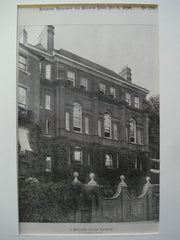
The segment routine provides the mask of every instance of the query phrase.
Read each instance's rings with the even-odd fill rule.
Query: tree
[[[159,95],[155,95],[157,96],[151,96],[148,101],[147,104],[147,106],[149,114],[149,141],[150,153],[151,157],[160,159],[159,158]]]

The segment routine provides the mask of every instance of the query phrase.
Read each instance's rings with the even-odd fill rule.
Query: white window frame
[[[67,131],[70,131],[70,113],[69,112],[65,112],[65,127]]]
[[[46,66],[45,73],[45,77],[47,80],[51,80],[51,64],[47,64]]]
[[[45,109],[50,110],[51,110],[51,96],[49,94],[45,94]]]
[[[81,77],[80,80],[80,85],[81,89],[88,91],[86,90],[88,90],[87,85],[87,80],[88,82],[87,78],[83,77]]]
[[[89,118],[87,117],[85,117],[85,134],[89,134]]]
[[[114,87],[110,87],[110,95],[114,100],[116,97],[116,88]]]
[[[111,116],[107,111],[104,116],[104,136],[107,138],[111,138],[112,136],[112,130],[111,132],[112,128]],[[109,136],[106,135],[109,133]]]
[[[46,156],[45,167],[45,171],[47,172],[51,172],[52,164],[52,160],[50,156]],[[49,165],[49,166],[48,167],[48,165]]]
[[[127,92],[125,94],[125,101],[129,104],[127,105],[131,106],[131,94]]]
[[[131,143],[136,143],[136,121],[135,120],[131,118],[130,121],[129,137]],[[133,130],[133,135],[131,135],[131,133]],[[133,127],[135,129],[130,129]],[[130,124],[133,123],[133,125]]]
[[[117,140],[118,140],[118,128],[117,124],[114,124],[113,127],[113,131],[114,139]]]
[[[81,148],[79,147],[75,147],[74,150],[74,161],[79,163],[79,161],[82,165],[83,159],[83,153]],[[77,160],[77,152],[79,154],[79,158]]]
[[[140,108],[140,100],[139,96],[135,96],[134,99],[134,107],[136,108]]]
[[[26,71],[27,71],[27,58],[21,55],[19,55],[19,61],[18,65],[21,70]]]
[[[46,120],[45,133],[46,135],[50,135],[50,122],[47,118]]]
[[[82,109],[80,104],[78,103],[74,103],[73,110],[73,130],[76,132],[80,132],[81,134],[82,130]]]
[[[27,89],[25,87],[19,86],[18,89],[18,106],[25,109],[27,108]]]
[[[102,137],[102,124],[101,120],[98,120],[98,136],[101,137]]]
[[[113,168],[113,158],[112,154],[108,153],[106,153],[105,156],[105,166],[108,168]],[[110,162],[108,163],[107,163],[107,159],[108,161]],[[109,158],[109,160],[107,158],[108,156]]]
[[[74,86],[75,86],[75,72],[71,71],[68,70],[67,73],[67,81],[71,82],[71,85]]]
[[[106,87],[104,83],[99,83],[99,92],[103,93],[105,96]]]

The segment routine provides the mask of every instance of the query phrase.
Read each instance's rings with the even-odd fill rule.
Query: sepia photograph
[[[160,94],[159,85],[158,15],[158,9],[156,5],[138,6],[108,5],[104,7],[86,6],[77,7],[67,6],[36,8],[34,12],[44,17],[48,15],[51,20],[45,19],[43,25],[41,20],[36,23],[30,13],[34,10],[30,8],[20,8],[18,12],[17,61],[17,144],[18,188],[19,223],[51,223],[70,224],[67,233],[122,233],[113,228],[113,224],[128,223],[159,223],[160,149],[159,98]],[[114,20],[104,20],[104,23],[93,20],[94,13],[102,19],[102,12]],[[81,15],[79,22],[67,20],[64,14]],[[29,17],[28,21],[23,21],[25,15]],[[83,15],[89,15],[89,22]],[[78,228],[73,225],[78,223]],[[57,24],[57,14],[59,21]]]

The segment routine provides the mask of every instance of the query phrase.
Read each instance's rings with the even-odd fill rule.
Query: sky
[[[118,73],[127,65],[132,69],[132,83],[150,90],[149,96],[159,94],[159,77],[158,70],[159,72],[158,45],[158,25],[128,24],[107,24],[103,25],[93,24],[65,24],[67,25],[57,24],[55,26],[54,45],[55,49],[63,48],[64,49],[101,65],[110,69]],[[28,43],[37,44],[39,40],[38,37],[44,28],[44,26],[30,26],[25,26],[28,33]],[[46,34],[44,34],[44,38],[42,38],[42,44],[46,38]]]

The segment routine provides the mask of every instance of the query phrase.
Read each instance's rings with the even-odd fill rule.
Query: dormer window
[[[68,71],[67,74],[67,80],[69,85],[74,86],[75,86],[75,72],[71,71]]]
[[[19,58],[19,68],[25,71],[27,71],[26,58],[25,57],[20,55]]]
[[[46,64],[46,68],[45,77],[48,81],[49,80],[51,79],[51,66],[49,63],[47,66]]]
[[[116,89],[114,87],[110,87],[110,97],[114,99],[116,98]]]
[[[130,93],[127,93],[126,91],[125,96],[125,101],[129,104],[127,105],[131,105],[131,97]]]
[[[103,83],[99,83],[99,92],[105,95],[105,84]]]
[[[80,85],[81,89],[87,91],[87,78],[81,77],[80,81]]]
[[[140,108],[140,98],[136,96],[134,99],[134,104],[135,108]]]

